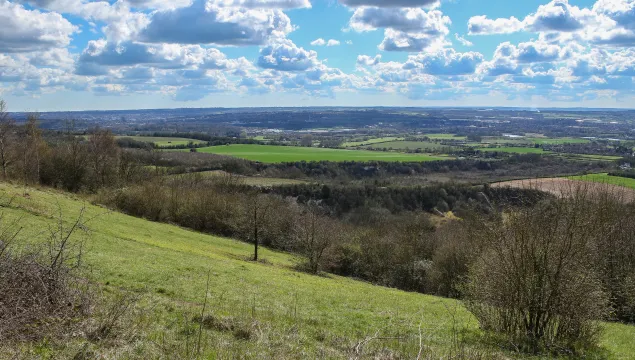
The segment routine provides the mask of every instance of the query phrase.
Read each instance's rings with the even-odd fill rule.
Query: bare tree
[[[15,122],[8,114],[6,102],[0,99],[0,165],[2,168],[2,175],[5,180],[8,174],[8,168],[15,162],[16,158],[15,144],[17,140],[15,132],[16,130]]]
[[[26,186],[31,182],[39,182],[40,176],[40,164],[41,152],[45,144],[42,138],[41,131],[38,126],[39,114],[35,113],[30,113],[27,117],[27,123],[24,130],[25,134],[22,144],[22,158],[23,173],[25,184]]]
[[[252,230],[252,240],[254,244],[254,255],[253,260],[258,262],[259,256],[260,236],[261,230],[265,225],[268,219],[268,214],[271,204],[268,200],[267,196],[255,193],[250,196],[249,211],[249,226]]]
[[[89,159],[93,174],[93,186],[99,187],[104,186],[110,183],[110,179],[117,173],[118,167],[119,150],[115,138],[110,130],[100,129],[96,129],[91,132],[88,141]]]
[[[336,240],[342,232],[338,222],[332,220],[326,217],[322,209],[316,203],[310,203],[306,209],[301,213],[296,223],[296,233],[299,250],[307,257],[307,267],[309,271],[316,274],[320,271],[325,253],[328,249]]]

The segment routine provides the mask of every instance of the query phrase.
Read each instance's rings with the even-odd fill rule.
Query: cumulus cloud
[[[450,44],[441,36],[433,36],[423,33],[409,33],[401,32],[390,29],[386,29],[384,35],[384,39],[379,46],[379,50],[391,51],[420,52],[429,48],[439,48]]]
[[[397,31],[427,34],[431,36],[437,36],[448,33],[447,25],[451,23],[450,19],[438,10],[426,11],[419,8],[388,8],[365,7],[356,9],[349,23],[350,27],[358,32],[371,31],[382,28],[389,28]]]
[[[58,13],[50,12],[45,13],[37,10],[31,10],[25,9],[22,5],[16,4],[3,0],[0,4],[0,52],[8,53],[17,52],[27,52],[65,47],[69,45],[72,35],[80,30],[72,24]]]
[[[281,38],[293,30],[290,20],[282,11],[275,9],[251,9],[228,7],[218,7],[201,0],[195,0],[190,7],[155,12],[151,17],[148,25],[140,33],[139,40],[152,43],[206,44],[229,45],[261,45],[273,38]]]
[[[352,7],[366,6],[383,7],[415,7],[436,6],[439,2],[439,0],[338,0],[343,4]]]
[[[379,54],[374,57],[371,57],[367,55],[359,55],[357,58],[357,64],[359,65],[370,66],[377,65],[381,60],[382,56]]]
[[[514,17],[507,19],[500,18],[495,20],[489,19],[483,15],[470,17],[468,24],[468,30],[470,35],[489,34],[502,34],[513,33],[519,31],[523,28],[523,23]]]
[[[295,45],[291,40],[284,39],[262,48],[258,60],[258,66],[267,69],[272,69],[282,71],[304,71],[316,66],[319,62],[317,58],[317,52],[313,51],[308,51]]]
[[[442,75],[446,76],[465,75],[469,75],[474,73],[478,65],[484,61],[483,55],[477,52],[467,52],[463,53],[457,52],[453,49],[443,49],[435,52],[418,54],[409,56],[408,60],[405,64],[403,68],[426,74],[438,76]]]
[[[324,46],[326,43],[325,39],[319,38],[310,43],[311,45],[316,46]]]
[[[391,51],[419,52],[427,48],[443,46],[450,44],[444,39],[449,33],[448,26],[452,21],[439,10],[426,11],[420,8],[393,8],[364,7],[356,9],[349,23],[349,27],[358,32],[373,31],[379,29],[384,29],[384,39],[379,46],[380,50]]]
[[[513,17],[509,18],[490,19],[483,15],[471,17],[468,23],[469,33],[475,35],[514,33],[520,31],[535,32],[548,35],[556,41],[565,42],[575,39],[580,39],[598,45],[618,47],[628,47],[635,46],[635,2],[631,0],[598,0],[592,8],[582,8],[569,4],[568,0],[553,0],[547,4],[539,6],[536,12],[528,15],[521,21]],[[564,37],[563,34],[571,34]]]

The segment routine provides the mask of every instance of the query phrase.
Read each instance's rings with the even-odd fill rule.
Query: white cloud
[[[457,33],[455,33],[455,39],[464,46],[470,47],[473,46],[473,43],[466,39],[462,36],[461,36]]]
[[[379,29],[384,29],[384,39],[379,46],[380,50],[391,51],[397,51],[418,52],[428,48],[436,48],[450,44],[444,39],[449,33],[448,25],[451,24],[451,19],[438,10],[425,11],[419,8],[389,8],[363,7],[356,9],[349,23],[349,27],[358,32],[373,31]]]
[[[318,38],[310,43],[311,45],[316,46],[325,46],[330,47],[334,46],[338,46],[342,43],[339,41],[334,39],[330,39],[327,41],[321,38]]]
[[[8,53],[15,52],[27,52],[43,50],[68,46],[74,33],[78,32],[79,28],[71,23],[59,14],[54,12],[41,12],[37,10],[31,10],[25,9],[22,5],[16,4],[3,0],[0,4],[0,52]]]
[[[468,30],[470,35],[487,34],[504,34],[513,33],[519,31],[523,28],[523,24],[521,21],[514,17],[507,19],[500,18],[495,20],[489,19],[483,15],[470,17],[468,24]]]
[[[313,51],[308,51],[298,47],[290,40],[286,39],[282,40],[262,48],[258,60],[258,66],[267,69],[272,69],[282,71],[304,71],[314,67],[319,63],[317,56],[317,52]]]
[[[155,12],[151,17],[148,26],[143,29],[139,36],[139,40],[152,43],[206,44],[229,45],[262,45],[274,38],[282,38],[293,30],[290,20],[282,11],[273,9],[253,9],[216,7],[202,0],[196,0],[193,4],[186,8]]]

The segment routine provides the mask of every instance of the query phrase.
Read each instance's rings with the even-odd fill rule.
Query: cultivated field
[[[206,142],[200,140],[183,138],[171,137],[160,137],[138,136],[118,136],[115,138],[131,138],[138,141],[156,144],[159,147],[179,146],[183,145],[187,145],[191,142],[195,144],[202,144]]]
[[[610,192],[621,197],[626,201],[630,201],[635,200],[635,180],[631,179],[618,178],[614,179],[605,174],[578,176],[567,178],[551,178],[533,179],[517,180],[495,183],[490,186],[496,187],[510,187],[532,189],[543,191],[559,196],[566,196],[575,192],[576,190],[581,189],[597,193],[604,192]],[[631,182],[622,180],[633,180]]]
[[[135,340],[122,347],[117,337],[114,341],[88,342],[79,338],[69,338],[56,343],[53,338],[34,347],[9,347],[0,343],[0,353],[9,358],[38,358],[61,359],[72,358],[81,349],[91,351],[93,358],[126,359],[165,358],[161,350],[174,345],[185,346],[199,330],[199,324],[192,320],[201,314],[209,277],[205,327],[201,336],[204,358],[265,358],[286,359],[309,358],[383,358],[388,353],[394,358],[416,359],[420,351],[427,358],[439,358],[452,347],[453,335],[464,337],[467,349],[487,350],[487,358],[534,358],[502,351],[498,346],[489,347],[475,321],[457,301],[380,287],[338,276],[314,276],[293,270],[297,260],[293,255],[261,249],[263,263],[247,261],[252,252],[252,245],[190,231],[175,226],[143,220],[88,204],[80,198],[50,190],[39,190],[0,183],[0,195],[13,200],[3,208],[5,222],[20,219],[24,238],[29,239],[55,223],[55,216],[60,208],[68,226],[85,206],[86,218],[97,217],[87,224],[91,235],[87,238],[85,260],[92,270],[88,276],[109,296],[130,291],[141,300],[115,331],[133,331]],[[603,350],[598,359],[626,359],[635,352],[635,327],[618,324],[606,324],[606,332],[602,339]]]
[[[295,147],[291,146],[248,145],[241,145],[218,146],[199,148],[198,152],[219,154],[233,156],[249,160],[267,163],[274,163],[304,161],[430,161],[448,159],[441,157],[437,157],[424,154],[405,154],[394,152],[386,152],[359,150],[348,150],[321,148]]]

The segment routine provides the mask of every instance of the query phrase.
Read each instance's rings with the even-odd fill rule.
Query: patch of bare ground
[[[582,191],[588,194],[596,195],[609,194],[618,198],[625,202],[631,202],[635,201],[635,189],[604,183],[575,180],[564,178],[542,178],[540,179],[530,179],[507,181],[491,184],[492,187],[507,187],[538,190],[553,194],[559,197],[563,197],[571,196]]]

